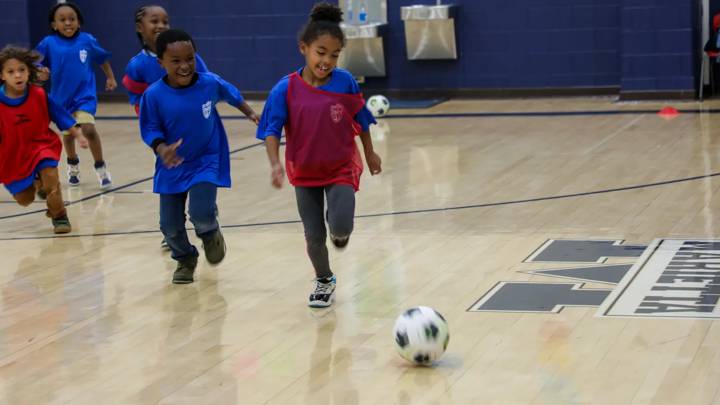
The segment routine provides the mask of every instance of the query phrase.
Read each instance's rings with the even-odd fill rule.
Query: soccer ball
[[[381,117],[387,114],[390,108],[390,104],[388,100],[385,96],[379,95],[374,95],[368,99],[366,104],[368,109],[374,117]]]
[[[405,311],[396,320],[393,332],[397,351],[402,358],[416,365],[429,366],[445,352],[449,341],[449,331],[447,322],[440,313],[430,307],[419,306]]]

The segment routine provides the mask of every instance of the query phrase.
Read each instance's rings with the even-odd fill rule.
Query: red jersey
[[[10,106],[0,102],[0,183],[8,184],[26,178],[31,175],[39,162],[44,159],[59,160],[62,149],[62,144],[57,133],[49,128],[50,122],[47,95],[41,87],[30,84],[25,102],[17,106]]]
[[[285,125],[286,139],[286,169],[289,181],[293,186],[312,187],[341,183],[352,185],[357,192],[363,165],[354,137],[360,134],[360,125],[353,119],[365,104],[361,94],[346,94],[330,92],[318,89],[306,83],[298,73],[290,74],[287,95],[288,119]]]

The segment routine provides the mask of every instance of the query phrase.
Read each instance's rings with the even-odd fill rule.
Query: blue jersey
[[[69,39],[58,34],[47,36],[37,45],[36,49],[43,57],[42,64],[51,70],[51,86],[50,95],[68,111],[73,113],[79,110],[95,115],[97,107],[96,85],[93,64],[104,64],[109,58],[111,54],[101,47],[95,37],[87,33],[81,32]]]
[[[163,79],[157,81],[146,90],[141,99],[140,110],[140,128],[143,141],[151,147],[159,142],[163,142],[169,145],[182,139],[182,143],[176,153],[185,160],[176,168],[165,167],[160,156],[156,158],[153,192],[163,194],[180,193],[188,190],[194,185],[206,181],[221,187],[231,187],[229,149],[226,132],[216,108],[217,103],[224,101],[231,105],[238,107],[244,101],[238,89],[213,73],[198,73],[194,83],[184,88],[173,88]]]
[[[288,118],[287,96],[289,80],[289,76],[285,76],[272,89],[266,101],[257,130],[256,135],[257,139],[263,140],[270,135],[281,136],[283,128]],[[318,87],[318,89],[334,93],[355,94],[360,93],[360,88],[350,72],[341,68],[335,68],[329,81],[325,85]],[[375,119],[366,107],[364,107],[354,118],[360,125],[363,131],[368,131],[370,124],[377,124]],[[302,75],[302,68],[297,73]]]
[[[141,96],[148,86],[165,76],[166,72],[160,64],[156,55],[149,50],[143,49],[130,60],[126,68],[122,83],[126,87],[129,99],[131,105],[139,105]],[[208,68],[199,54],[196,54],[196,72],[201,73],[208,72]]]

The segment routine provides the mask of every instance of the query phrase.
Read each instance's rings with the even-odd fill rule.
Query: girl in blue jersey
[[[272,89],[265,106],[257,132],[257,138],[265,141],[272,170],[272,184],[278,188],[282,185],[286,168],[290,183],[294,186],[299,213],[303,223],[308,254],[314,268],[316,277],[314,288],[309,297],[309,307],[326,307],[332,304],[335,292],[336,278],[330,268],[326,240],[326,219],[329,226],[331,242],[338,248],[346,247],[353,228],[355,196],[363,166],[355,142],[355,136],[360,135],[368,167],[373,175],[381,173],[381,159],[374,151],[368,128],[375,120],[366,108],[357,83],[349,72],[336,67],[345,39],[339,25],[343,14],[337,6],[321,2],[314,6],[309,20],[299,35],[299,48],[307,63],[304,67],[285,77]],[[279,159],[279,145],[283,127],[286,134],[285,169]],[[323,205],[327,198],[327,212]]]
[[[222,100],[236,107],[256,124],[259,120],[252,108],[246,103],[237,88],[213,73],[197,73],[195,66],[196,61],[195,46],[190,36],[183,31],[171,29],[160,33],[156,42],[158,59],[168,74],[148,88],[141,98],[140,111],[140,127],[142,139],[157,154],[153,190],[160,195],[160,228],[172,252],[172,256],[178,263],[173,276],[173,284],[193,283],[198,254],[197,250],[189,241],[185,225],[185,207],[188,200],[190,219],[194,226],[196,235],[202,240],[205,256],[208,262],[214,265],[220,263],[225,255],[226,247],[216,216],[217,187],[231,187],[229,149],[227,135],[215,106]]]
[[[48,73],[51,80],[51,94],[76,120],[89,143],[91,152],[95,162],[94,167],[102,188],[109,188],[113,184],[104,159],[101,141],[96,129],[94,116],[97,108],[97,98],[93,64],[99,64],[107,78],[105,88],[108,92],[113,90],[118,86],[108,60],[111,54],[101,47],[95,37],[79,30],[83,23],[83,17],[77,5],[67,2],[52,6],[49,15],[49,22],[54,35],[46,36],[35,48],[43,57],[43,80],[47,79]],[[75,147],[75,137],[63,136],[63,143],[67,154],[68,172],[68,181],[72,187],[80,184],[79,160]]]
[[[127,90],[130,102],[135,108],[137,114],[139,110],[140,98],[149,85],[162,78],[166,73],[158,61],[157,57],[156,40],[158,35],[170,28],[168,14],[163,7],[156,5],[145,5],[138,8],[135,12],[135,28],[142,47],[141,51],[130,60],[126,68],[122,82]],[[196,52],[196,72],[208,72],[207,67],[201,57]]]

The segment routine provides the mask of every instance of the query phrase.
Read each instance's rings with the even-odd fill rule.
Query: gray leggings
[[[352,186],[343,184],[335,184],[321,187],[295,187],[296,198],[300,217],[303,222],[308,254],[315,270],[316,277],[320,278],[329,277],[333,274],[330,268],[326,240],[327,235],[325,221],[326,215],[324,207],[325,197],[327,197],[327,220],[331,235],[340,238],[349,237],[353,229],[353,224],[355,205],[355,192]]]

